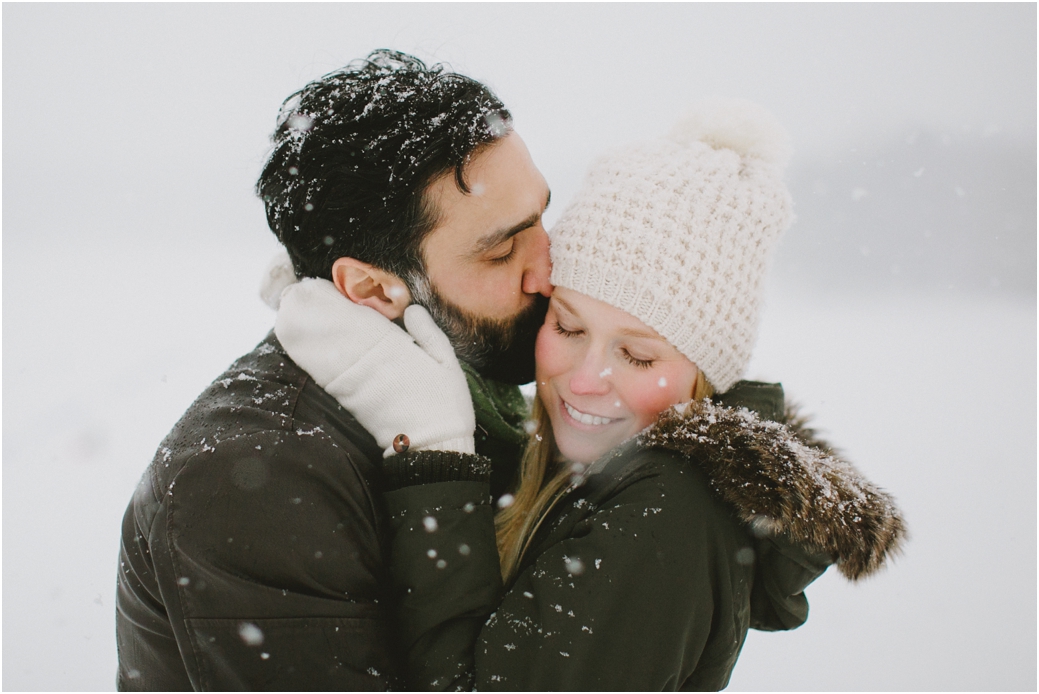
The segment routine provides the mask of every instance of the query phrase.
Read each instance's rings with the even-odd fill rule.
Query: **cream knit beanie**
[[[552,283],[601,300],[634,315],[658,332],[699,367],[718,392],[727,391],[744,373],[755,342],[765,274],[777,239],[793,222],[792,202],[781,175],[789,155],[789,139],[783,128],[761,107],[747,101],[716,99],[704,102],[682,119],[667,138],[630,146],[602,158],[592,166],[583,187],[551,231]]]

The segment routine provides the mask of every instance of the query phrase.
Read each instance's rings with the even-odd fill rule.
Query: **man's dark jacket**
[[[383,454],[370,434],[286,355],[272,333],[203,392],[166,438],[141,481],[124,516],[117,597],[118,687],[122,690],[226,690],[231,689],[376,690],[393,686],[394,656],[383,537],[385,518],[378,468]]]

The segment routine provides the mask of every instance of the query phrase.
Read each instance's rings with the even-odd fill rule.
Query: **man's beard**
[[[548,298],[538,294],[527,308],[511,319],[491,319],[478,317],[443,298],[426,276],[416,273],[408,278],[413,300],[427,309],[436,323],[445,333],[452,345],[459,360],[467,363],[483,376],[501,382],[518,385],[534,381],[534,358],[536,337],[547,312]]]

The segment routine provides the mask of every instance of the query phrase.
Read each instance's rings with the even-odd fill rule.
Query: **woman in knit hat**
[[[406,687],[419,689],[608,690],[720,689],[726,686],[749,627],[776,630],[798,627],[808,616],[803,589],[833,561],[852,580],[876,571],[904,536],[903,522],[891,498],[838,458],[785,410],[779,385],[741,382],[755,340],[765,272],[776,241],[792,220],[791,202],[781,177],[787,149],[785,133],[764,110],[743,101],[704,104],[680,123],[668,137],[619,150],[595,163],[584,186],[551,233],[554,293],[537,344],[537,394],[529,428],[531,439],[512,499],[492,518],[487,485],[488,465],[468,443],[442,450],[410,450],[387,458],[391,527],[390,574],[399,592],[399,635]],[[462,375],[448,345],[422,309],[410,306],[404,316],[408,330],[434,364]],[[302,332],[289,330],[301,291],[289,290],[283,298],[278,334],[291,357]],[[428,413],[435,421],[456,406],[461,386]],[[340,308],[358,325],[360,307]]]

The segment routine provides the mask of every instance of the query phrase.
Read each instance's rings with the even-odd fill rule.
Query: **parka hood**
[[[833,556],[842,574],[855,581],[876,572],[890,555],[899,553],[907,534],[905,522],[891,495],[872,483],[817,436],[794,406],[787,405],[783,423],[766,421],[750,410],[725,406],[705,400],[671,408],[637,438],[639,445],[675,451],[701,467],[714,491],[753,529],[784,535],[791,541]]]

